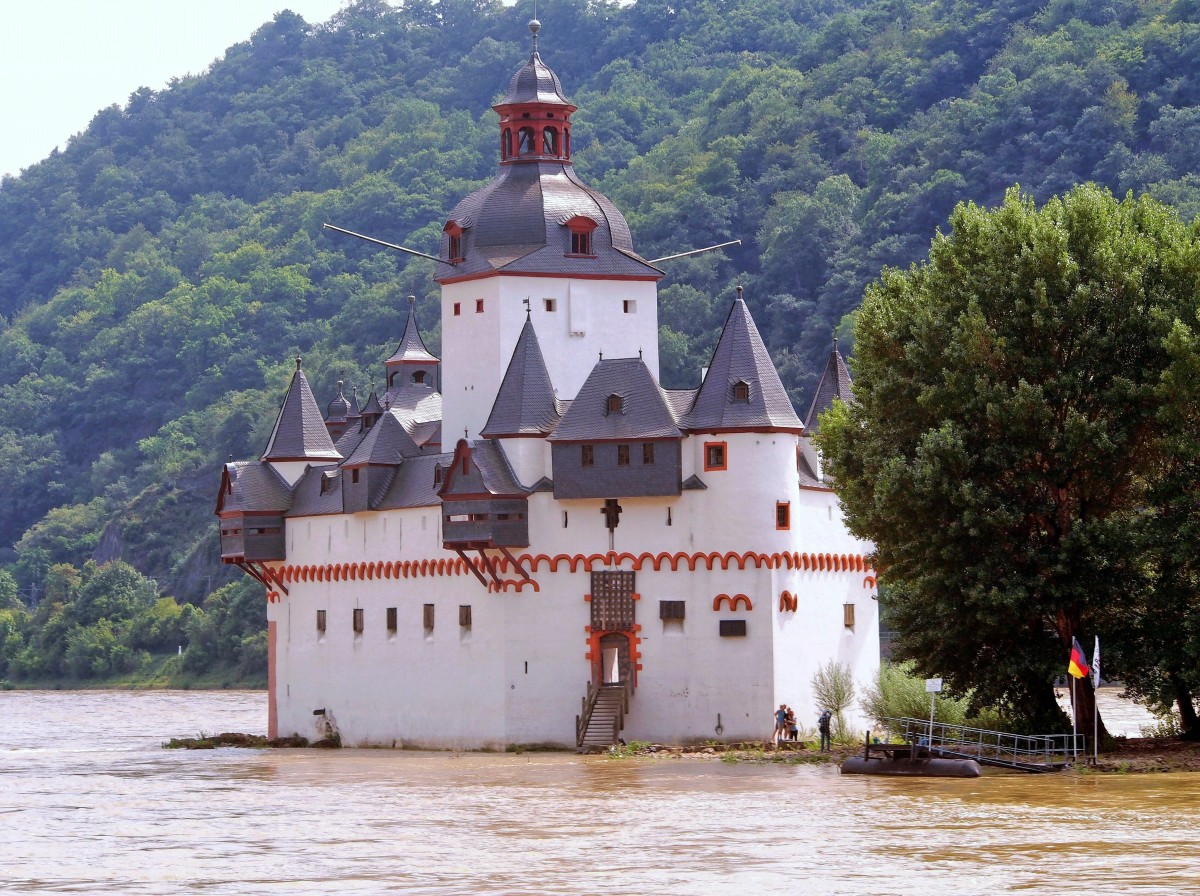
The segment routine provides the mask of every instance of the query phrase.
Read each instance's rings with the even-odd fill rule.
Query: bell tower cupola
[[[570,116],[578,108],[565,98],[558,76],[542,62],[537,50],[537,35],[541,25],[536,18],[528,23],[533,39],[533,50],[527,62],[511,78],[504,100],[492,107],[499,115],[500,141],[500,159],[502,164],[511,165],[549,160],[570,164],[571,151]]]

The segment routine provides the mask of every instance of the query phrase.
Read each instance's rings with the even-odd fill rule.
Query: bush
[[[880,727],[886,727],[885,719],[904,718],[928,719],[930,712],[930,694],[925,691],[925,680],[916,676],[911,663],[896,664],[884,661],[881,665],[875,684],[867,688],[860,702],[861,709]],[[985,708],[972,716],[970,710],[971,694],[957,698],[939,693],[934,705],[936,722],[995,730],[1005,730],[1010,727],[1003,714],[994,708]]]

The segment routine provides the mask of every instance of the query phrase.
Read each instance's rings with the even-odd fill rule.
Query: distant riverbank
[[[267,685],[265,669],[261,675],[240,676],[235,669],[220,668],[201,673],[183,670],[182,656],[175,654],[153,656],[151,662],[135,671],[107,677],[80,679],[70,678],[0,679],[0,690],[129,690],[133,689],[224,690],[265,690]]]

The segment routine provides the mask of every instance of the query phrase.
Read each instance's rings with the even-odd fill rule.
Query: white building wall
[[[445,285],[442,290],[442,347],[443,439],[450,446],[467,430],[471,439],[477,438],[486,422],[526,317],[525,299],[529,299],[529,311],[553,383],[560,398],[574,398],[601,354],[608,358],[637,357],[639,352],[656,379],[659,371],[657,295],[654,281],[587,280],[547,277],[495,276]],[[552,300],[553,310],[547,308],[546,299]]]
[[[554,574],[543,564],[532,574],[540,589],[487,591],[472,574],[341,581],[295,581],[267,612],[276,625],[278,732],[314,736],[316,708],[331,714],[345,742],[449,748],[492,748],[514,743],[574,744],[574,721],[593,669],[587,659],[590,573],[563,562]],[[667,742],[700,741],[716,737],[718,714],[726,741],[766,738],[778,703],[793,705],[805,726],[813,725],[812,674],[831,658],[850,665],[861,689],[878,667],[877,615],[868,572],[777,568],[695,561],[696,569],[641,561],[637,573],[640,673],[624,738]],[[684,447],[709,489],[666,498],[626,498],[612,545],[617,554],[734,552],[863,555],[865,546],[845,533],[832,492],[798,490],[794,477],[795,437],[784,434],[727,433],[729,470],[705,472],[695,450],[716,437],[690,438]],[[294,566],[458,558],[441,547],[438,507],[287,520],[288,563]],[[513,552],[519,555],[606,555],[610,547],[599,500],[556,501],[547,492],[529,498],[531,548]],[[685,600],[686,610],[682,624],[659,619],[659,600]],[[721,619],[745,619],[746,637],[720,637]],[[749,596],[754,609],[712,606],[721,594]],[[791,500],[791,529],[775,529],[775,504]],[[780,611],[779,598],[785,588],[798,599],[798,611]],[[427,634],[422,623],[424,603],[434,603],[435,629]],[[843,603],[855,603],[855,628],[843,626]],[[458,606],[471,605],[472,628],[459,627]],[[397,632],[386,632],[386,608],[398,608]],[[353,633],[352,610],[364,609],[364,633]],[[316,633],[316,610],[328,613],[324,638]],[[634,561],[622,557],[615,568],[633,569]],[[856,730],[865,723],[851,714]]]

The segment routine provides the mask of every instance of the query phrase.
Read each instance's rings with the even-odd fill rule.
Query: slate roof
[[[365,433],[350,456],[342,464],[343,468],[366,465],[392,465],[401,463],[405,457],[415,456],[421,453],[419,448],[409,434],[398,416],[389,411]]]
[[[260,459],[278,461],[301,460],[340,460],[341,456],[334,445],[312,391],[297,359],[297,366],[265,451]]]
[[[617,441],[683,437],[662,390],[641,358],[599,360],[555,429],[548,437],[550,441]],[[608,399],[613,394],[622,398],[622,410],[610,413],[608,409]]]
[[[444,282],[472,275],[492,273],[621,276],[660,279],[664,274],[639,256],[634,250],[630,231],[624,216],[603,194],[583,184],[569,162],[546,160],[503,166],[491,182],[457,203],[449,218],[463,228],[462,241],[463,260],[455,265],[439,261],[435,279]],[[591,236],[593,256],[570,256],[571,234],[565,223],[578,215],[591,219],[597,225]],[[448,245],[442,246],[442,255],[447,255]]]
[[[484,486],[490,494],[508,496],[528,494],[528,490],[519,481],[499,443],[494,440],[478,440],[471,443],[471,461],[479,470],[482,477]]]
[[[486,438],[527,435],[544,435],[553,430],[560,420],[561,412],[541,349],[530,318],[526,320],[518,339],[486,424],[481,433]]]
[[[417,507],[432,507],[440,505],[439,489],[441,484],[435,481],[435,469],[439,464],[445,467],[454,459],[452,454],[431,454],[407,459],[397,470],[386,491],[379,500],[377,509],[384,510]]]
[[[853,400],[852,389],[852,381],[846,364],[838,349],[836,336],[834,338],[834,345],[817,386],[813,401],[804,422],[805,430],[811,434],[819,429],[818,416],[831,407],[835,399],[849,402]]]
[[[495,109],[512,104],[533,103],[568,106],[572,112],[576,107],[565,98],[559,78],[541,59],[536,49],[525,64],[515,72],[510,81],[505,96],[501,102],[492,107]]]
[[[403,334],[399,344],[392,356],[385,363],[385,367],[408,363],[435,364],[439,363],[439,359],[430,353],[423,342],[415,317],[413,297],[409,297],[410,306],[408,316]]]
[[[802,488],[831,490],[829,485],[824,482],[819,478],[805,455],[800,451],[797,456],[797,470],[799,485]]]
[[[739,289],[705,376],[691,409],[681,424],[691,431],[715,432],[734,430],[787,430],[800,432],[802,427],[767,349],[743,299]],[[748,400],[735,400],[734,388],[740,381],[748,386]]]
[[[223,487],[218,500],[217,513],[236,512],[285,512],[292,504],[291,488],[270,464],[254,461],[228,462],[224,468],[224,476],[231,488],[228,492]]]
[[[288,513],[289,518],[306,516],[344,513],[341,491],[341,471],[335,466],[311,466],[296,483],[293,492],[293,501]],[[322,480],[330,484],[324,494],[321,493]]]
[[[338,381],[338,394],[329,404],[327,408],[326,421],[337,423],[345,422],[350,409],[350,405],[344,395],[343,388],[343,381]]]

